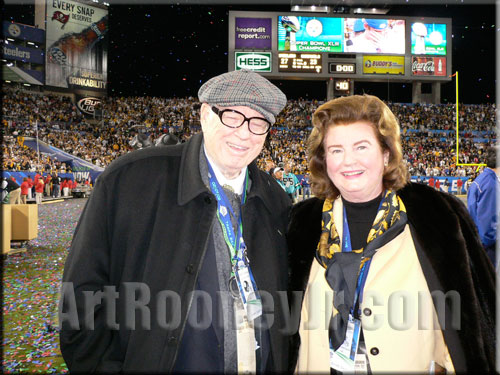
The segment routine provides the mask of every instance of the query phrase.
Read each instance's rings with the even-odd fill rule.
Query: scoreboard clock
[[[356,64],[354,63],[346,63],[332,62],[330,63],[329,64],[329,73],[332,74],[355,74],[356,72]]]
[[[318,53],[278,53],[279,61],[279,66],[278,71],[281,72],[306,73],[322,73],[322,55]]]
[[[335,82],[334,91],[335,89],[335,94],[340,95],[346,95],[350,93],[351,87],[351,83],[349,79],[336,79]]]

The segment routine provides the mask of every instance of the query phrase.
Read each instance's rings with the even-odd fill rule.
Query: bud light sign
[[[442,57],[418,57],[412,56],[412,75],[440,76],[446,76],[446,58]]]
[[[101,103],[101,99],[93,97],[88,97],[80,99],[77,103],[77,107],[84,113],[88,115],[94,115],[95,111],[95,107],[96,105]]]
[[[272,63],[271,52],[235,52],[235,69],[238,70],[245,69],[252,70],[258,72],[272,72]]]

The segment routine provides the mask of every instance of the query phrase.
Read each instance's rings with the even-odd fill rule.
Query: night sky
[[[176,97],[195,96],[202,83],[213,76],[227,71],[228,25],[228,10],[280,11],[290,12],[289,5],[185,5],[158,4],[139,5],[110,3],[109,12],[108,94],[112,96],[147,96]],[[452,17],[452,72],[459,71],[460,101],[464,103],[495,103],[496,76],[495,32],[500,29],[495,20],[495,5],[397,5],[392,7],[387,16]],[[355,94],[366,92],[396,102],[411,102],[411,83],[379,83],[355,82]],[[290,98],[325,99],[326,86],[324,81],[289,81],[275,81]],[[33,25],[33,6],[27,5],[7,5],[5,11],[6,19]],[[441,85],[442,102],[455,103],[455,81]]]

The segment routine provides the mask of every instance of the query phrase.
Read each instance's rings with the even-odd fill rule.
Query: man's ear
[[[203,127],[207,122],[208,116],[210,116],[212,111],[210,105],[209,105],[206,103],[202,103],[201,107],[200,108],[200,122],[202,126]]]

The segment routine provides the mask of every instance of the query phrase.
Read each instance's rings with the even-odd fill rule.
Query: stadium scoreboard
[[[321,73],[322,69],[322,55],[317,53],[279,53],[279,72],[292,72],[301,73],[306,72]]]
[[[251,69],[271,79],[287,79],[328,80],[335,77],[334,91],[342,92],[347,87],[352,87],[354,81],[392,82],[449,82],[452,71],[451,42],[452,18],[370,15],[345,15],[319,14],[313,16],[309,13],[285,12],[230,11],[228,26],[228,70]],[[373,28],[384,31],[376,46],[372,44],[367,34]],[[249,54],[255,55],[250,59]]]

